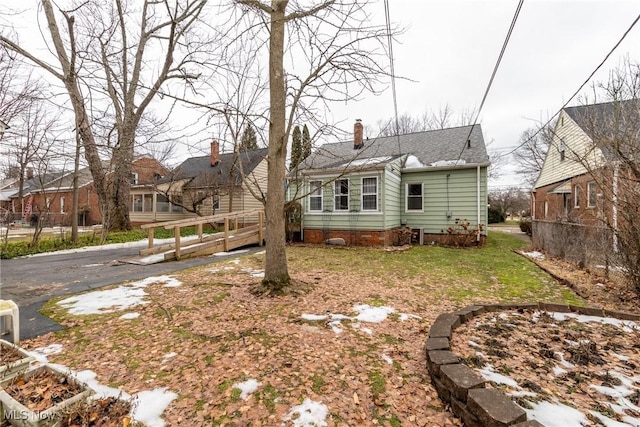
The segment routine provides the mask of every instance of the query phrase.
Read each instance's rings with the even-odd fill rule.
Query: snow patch
[[[247,249],[241,249],[239,250],[227,252],[218,252],[213,254],[214,257],[228,256],[231,255],[238,255],[240,254],[247,253],[250,251]],[[233,263],[238,263],[240,259],[235,259],[231,261],[235,262]]]
[[[131,313],[126,313],[120,316],[119,319],[129,320],[137,318],[140,316],[140,313],[134,312],[129,312]]]
[[[583,427],[589,423],[585,415],[576,409],[560,403],[559,402],[553,403],[547,401],[543,401],[539,403],[530,402],[534,409],[528,409],[524,408],[528,415],[529,419],[538,421],[546,427]]]
[[[394,308],[386,307],[387,306],[373,307],[365,304],[363,305],[358,305],[353,307],[353,310],[359,314],[355,317],[359,321],[373,323],[380,323],[386,320],[387,316],[395,312]]]
[[[509,386],[513,388],[519,389],[520,387],[514,379],[513,379],[498,373],[494,371],[494,366],[488,365],[483,369],[479,370],[484,379],[488,381]]]
[[[36,348],[27,353],[35,358],[37,362],[44,363],[48,363],[48,355],[60,354],[63,350],[63,346],[60,344],[52,344],[48,346]]]
[[[302,404],[293,407],[283,419],[283,421],[291,421],[295,427],[327,427],[326,419],[328,412],[327,406],[319,402],[315,402],[308,398],[306,398]]]
[[[131,307],[149,303],[143,299],[147,294],[143,289],[152,283],[163,283],[165,287],[176,287],[183,284],[172,276],[156,276],[116,287],[111,289],[94,291],[60,300],[57,304],[67,309],[70,314],[78,315],[99,314],[125,310]]]
[[[164,387],[151,390],[147,390],[137,393],[135,397],[137,401],[132,412],[133,418],[141,422],[145,423],[147,427],[164,427],[165,423],[161,416],[166,408],[178,395]]]
[[[422,168],[426,166],[414,155],[411,154],[407,156],[404,167],[405,169],[420,168]]]
[[[303,313],[301,316],[302,319],[310,321],[318,321],[327,319],[327,316],[325,315],[319,315]]]
[[[434,162],[428,164],[428,166],[435,167],[457,166],[466,164],[466,161],[462,159],[459,159],[455,160],[441,160]]]
[[[640,324],[632,321],[627,321],[609,317],[591,316],[583,315],[572,313],[565,313],[551,312],[547,314],[554,319],[560,321],[564,321],[570,318],[575,320],[580,323],[598,322],[599,323],[611,325],[619,328],[626,332],[632,332],[635,330],[640,330]]]
[[[168,362],[168,361],[178,355],[177,354],[176,352],[171,352],[164,355],[163,356],[162,363],[164,364]]]
[[[394,364],[392,358],[387,355],[383,353],[382,355],[381,353],[381,358],[390,365]]]
[[[545,255],[540,252],[536,251],[528,252],[523,252],[525,251],[521,252],[519,252],[523,255],[530,258],[537,259],[545,259]]]
[[[246,401],[252,393],[254,393],[262,384],[255,379],[249,379],[241,383],[236,383],[231,387],[241,390],[240,398]]]

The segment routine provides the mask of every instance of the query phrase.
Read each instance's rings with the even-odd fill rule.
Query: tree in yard
[[[314,120],[312,109],[315,103],[324,104],[334,100],[346,100],[356,98],[365,91],[374,90],[374,84],[379,77],[386,74],[376,59],[382,43],[387,35],[387,29],[370,24],[366,10],[366,2],[325,0],[306,8],[300,3],[287,0],[273,0],[269,3],[257,0],[234,0],[241,7],[243,20],[249,10],[259,13],[258,22],[265,18],[269,22],[268,33],[269,77],[269,96],[268,181],[266,204],[266,257],[265,276],[262,283],[265,293],[282,292],[290,282],[285,249],[286,240],[285,221],[285,194],[284,189],[286,170],[287,146],[293,123],[304,117],[308,120]],[[297,54],[296,65],[285,71],[285,45],[287,41],[287,53]],[[257,25],[252,21],[249,28],[261,29],[262,25]]]
[[[257,140],[257,136],[253,126],[249,123],[246,127],[242,135],[240,143],[240,150],[245,151],[250,150],[254,150],[258,148]]]
[[[292,170],[296,168],[302,159],[302,134],[299,126],[296,125],[293,130],[292,135],[291,152],[291,156],[289,169]]]
[[[519,146],[516,151],[513,152],[513,156],[518,166],[517,173],[521,176],[523,176],[526,183],[533,186],[539,175],[542,168],[547,151],[553,139],[553,133],[554,123],[550,123],[539,130],[533,129],[527,129],[521,134]]]
[[[41,32],[49,36],[57,66],[28,51],[9,37],[1,35],[0,42],[3,47],[21,55],[49,73],[63,84],[69,98],[75,117],[75,123],[93,179],[93,184],[98,197],[105,230],[130,228],[128,211],[131,167],[139,124],[152,101],[171,80],[188,83],[198,76],[192,70],[204,41],[192,35],[207,0],[185,1],[145,0],[135,8],[121,0],[103,3],[86,2],[72,10],[55,10],[52,0],[40,0],[47,28]],[[100,160],[100,146],[108,147],[111,163],[108,171]]]
[[[499,214],[503,219],[508,215],[515,215],[520,216],[527,212],[530,208],[530,194],[517,187],[511,187],[504,190],[494,190],[489,192],[488,196],[490,208],[499,213]]]
[[[309,127],[305,124],[303,127],[301,145],[302,143],[302,150],[301,161],[302,161],[309,157],[311,153],[312,143],[310,134],[308,128]]]
[[[604,95],[604,103],[584,105],[577,110],[578,114],[575,118],[581,125],[593,142],[592,149],[585,152],[571,151],[569,155],[571,160],[582,164],[596,185],[594,188],[597,208],[593,210],[602,225],[612,233],[613,255],[608,248],[603,250],[608,260],[618,264],[623,274],[640,294],[640,207],[640,64],[626,60],[622,66],[612,71],[608,81],[597,86]]]
[[[396,118],[392,117],[385,120],[381,120],[377,122],[379,136],[385,137],[432,130],[445,129],[450,127],[471,125],[474,121],[475,114],[475,110],[471,109],[462,111],[456,118],[453,110],[447,103],[444,107],[440,107],[437,111],[428,110],[419,115],[414,116],[408,113],[404,113]]]

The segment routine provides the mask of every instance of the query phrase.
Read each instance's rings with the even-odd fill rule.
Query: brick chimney
[[[210,161],[211,165],[212,166],[216,166],[219,162],[219,144],[217,140],[213,140],[211,143]]]
[[[354,125],[354,150],[358,150],[362,148],[363,148],[364,144],[363,143],[363,126],[361,120],[362,119],[356,119],[356,121]]]

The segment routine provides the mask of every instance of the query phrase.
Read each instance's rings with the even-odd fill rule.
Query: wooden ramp
[[[241,247],[255,244],[262,246],[264,239],[264,209],[249,210],[197,218],[141,225],[141,228],[149,230],[149,246],[145,249],[141,250],[138,257],[123,261],[128,263],[145,265],[190,257],[205,256],[220,252],[227,252]],[[173,243],[154,246],[154,230],[160,227],[174,230],[175,239]],[[223,231],[210,235],[203,235],[203,224],[223,224]],[[180,229],[187,226],[197,226],[198,234],[192,238],[180,238]]]

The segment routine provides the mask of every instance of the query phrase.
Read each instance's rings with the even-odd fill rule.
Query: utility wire
[[[398,155],[402,154],[400,144],[400,135],[398,115],[397,100],[397,96],[395,80],[394,58],[393,49],[393,39],[391,31],[390,11],[389,8],[388,0],[384,0],[385,14],[386,26],[388,42],[388,46],[390,66],[391,80],[393,100],[395,120],[396,138],[398,146]]]
[[[623,41],[640,19],[640,13],[627,30],[599,64],[587,78],[573,94],[554,115],[531,136],[526,140],[518,145],[513,149],[499,156],[502,157],[510,155],[533,140],[544,128],[548,126],[577,95],[599,70]]]
[[[456,162],[457,163],[461,158],[465,148],[479,117],[488,95],[504,54],[521,10],[524,2],[524,0],[520,0],[513,17],[511,24],[507,33],[500,53],[495,65],[490,79],[475,118],[467,136],[463,142],[462,148]]]

